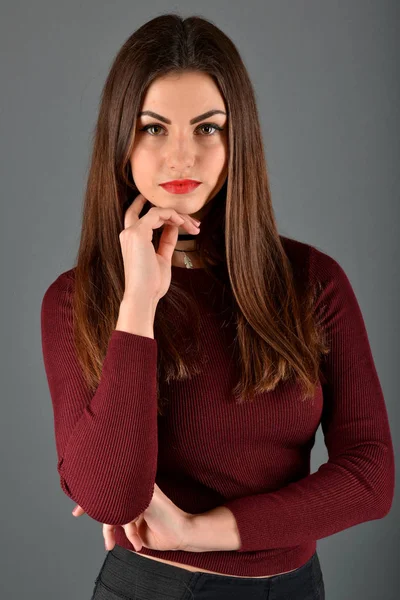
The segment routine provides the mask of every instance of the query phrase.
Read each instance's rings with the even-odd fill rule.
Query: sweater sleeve
[[[74,350],[72,322],[72,293],[74,281],[68,271],[59,276],[45,292],[41,307],[41,325],[43,358],[53,408],[55,437],[58,459],[57,467],[63,491],[86,511],[90,517],[101,523],[123,525],[133,520],[149,506],[153,494],[158,455],[156,382],[157,342],[152,338],[116,330],[112,332],[103,364],[100,381],[94,393],[90,393]]]
[[[242,543],[237,551],[245,552],[297,545],[329,536],[363,522],[382,518],[387,515],[391,507],[394,493],[394,454],[385,402],[372,355],[361,310],[349,280],[339,263],[325,253],[310,246],[309,275],[312,281],[320,280],[323,286],[314,309],[326,333],[331,352],[322,358],[322,372],[324,377],[321,425],[329,459],[313,473],[276,491],[231,499],[224,504],[234,515]]]

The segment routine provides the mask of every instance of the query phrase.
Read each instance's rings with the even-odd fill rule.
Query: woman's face
[[[211,77],[205,73],[187,72],[179,75],[171,74],[158,78],[148,87],[141,106],[136,124],[134,144],[130,159],[133,178],[136,186],[141,194],[155,206],[173,208],[181,213],[190,215],[201,220],[208,210],[212,199],[222,187],[227,177],[228,161],[228,120],[226,106],[217,86]],[[196,188],[186,193],[178,194],[166,190],[159,184],[178,179],[192,179],[202,182]],[[202,115],[215,109],[221,112],[197,119]],[[156,113],[158,117],[141,114],[146,111]]]

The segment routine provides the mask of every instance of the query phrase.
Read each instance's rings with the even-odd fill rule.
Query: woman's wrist
[[[155,310],[150,302],[145,302],[124,297],[120,305],[120,309],[115,329],[126,332],[147,337],[154,338],[154,322]]]
[[[186,541],[186,545],[185,550],[191,552],[201,552],[239,550],[241,542],[239,533],[234,515],[227,507],[220,506],[204,513],[190,515],[187,526]]]

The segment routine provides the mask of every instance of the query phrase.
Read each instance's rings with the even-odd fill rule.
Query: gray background
[[[216,2],[105,2],[89,0],[63,2],[2,0],[0,12],[1,84],[1,279],[2,335],[1,504],[2,528],[0,594],[3,599],[39,598],[52,600],[89,599],[105,554],[101,525],[85,515],[76,520],[70,513],[75,505],[59,487],[50,397],[44,372],[40,339],[40,304],[47,286],[63,271],[71,267],[77,249],[84,187],[87,174],[91,137],[97,115],[100,92],[115,54],[132,31],[160,13],[178,11],[185,17],[195,13],[215,21],[236,43],[254,82],[261,117],[273,199],[281,233],[315,245],[338,260],[351,280],[362,310],[388,409],[394,443],[398,446],[399,230],[399,2],[385,0]],[[328,600],[391,600],[398,596],[398,504],[396,500],[387,518],[364,523],[317,542]],[[328,459],[320,428],[312,457],[312,472]]]

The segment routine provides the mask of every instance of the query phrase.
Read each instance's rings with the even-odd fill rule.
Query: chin
[[[187,197],[185,198],[183,194],[179,194],[173,195],[171,193],[169,198],[163,198],[158,201],[154,200],[155,204],[152,205],[159,206],[165,208],[173,208],[182,213],[187,214],[192,214],[201,210],[205,205],[207,201],[200,202],[194,198]]]

